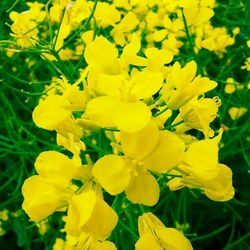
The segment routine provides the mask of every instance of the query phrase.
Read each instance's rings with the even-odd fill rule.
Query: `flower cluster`
[[[232,172],[228,166],[220,163],[218,156],[224,129],[213,125],[218,116],[221,100],[211,92],[219,85],[199,70],[199,64],[196,57],[201,49],[211,50],[222,58],[227,46],[234,45],[234,37],[240,32],[236,27],[230,36],[225,27],[213,27],[210,20],[214,14],[215,1],[211,0],[147,0],[143,1],[135,0],[94,1],[80,0],[73,2],[66,0],[54,0],[46,5],[37,2],[28,3],[29,9],[23,13],[11,12],[11,35],[16,41],[16,45],[23,49],[40,49],[40,59],[60,67],[64,61],[79,61],[73,72],[68,72],[68,67],[62,68],[60,77],[54,76],[32,113],[33,122],[41,128],[55,133],[58,149],[41,152],[36,159],[35,166],[36,174],[25,180],[21,191],[24,197],[23,208],[33,222],[40,223],[56,212],[63,213],[65,239],[58,238],[54,245],[54,249],[116,250],[116,246],[109,238],[116,226],[121,220],[116,208],[117,199],[148,207],[157,206],[162,188],[168,188],[170,192],[184,188],[198,190],[211,200],[219,202],[228,201],[234,197],[234,189],[232,183]],[[189,250],[193,249],[190,242],[180,230],[167,227],[152,213],[143,211],[138,219],[138,239],[135,243],[135,250],[144,250],[148,249]],[[178,60],[177,57],[188,43],[194,60]],[[226,85],[227,92],[233,92],[230,86]],[[248,60],[243,68],[248,69]]]
[[[62,60],[77,60],[82,54],[86,44],[97,34],[102,30],[105,30],[105,34],[113,40],[115,44],[122,47],[132,40],[132,33],[136,33],[139,38],[143,39],[146,47],[160,46],[173,55],[179,55],[181,47],[185,46],[187,33],[189,38],[194,37],[193,45],[196,54],[202,49],[206,49],[221,56],[226,52],[226,47],[233,45],[235,41],[235,37],[239,32],[238,26],[229,34],[225,27],[213,27],[210,20],[213,17],[216,4],[214,0],[194,0],[190,1],[182,0],[173,1],[167,0],[147,0],[143,1],[133,0],[115,0],[107,2],[96,1],[78,0],[72,2],[68,0],[53,0],[52,4],[47,12],[48,6],[37,2],[33,3],[28,3],[29,9],[23,13],[11,12],[10,17],[13,22],[11,26],[12,36],[17,40],[17,44],[24,48],[28,48],[39,44],[45,51],[42,56],[49,60],[56,60],[55,55],[39,40],[46,39],[53,31],[54,35],[52,41],[53,47],[58,53]],[[74,48],[66,45],[65,40],[75,38]],[[86,26],[92,27],[86,31]],[[94,30],[97,26],[98,28],[94,33]],[[89,16],[93,16],[91,21]]]
[[[33,119],[37,126],[57,133],[57,143],[72,153],[72,157],[56,151],[45,151],[38,156],[35,163],[37,174],[25,180],[22,191],[24,196],[23,208],[33,221],[41,221],[56,211],[67,210],[65,229],[68,239],[68,243],[80,249],[115,249],[114,245],[106,240],[118,222],[118,215],[103,198],[103,189],[112,196],[125,192],[126,196],[132,203],[152,206],[158,203],[160,190],[156,177],[163,176],[172,191],[184,187],[201,189],[208,198],[217,201],[227,201],[235,195],[232,185],[232,172],[228,167],[218,162],[218,153],[222,130],[214,131],[209,125],[216,118],[219,104],[218,99],[204,97],[205,93],[216,87],[217,83],[205,77],[196,76],[196,64],[193,60],[183,67],[177,62],[171,66],[167,66],[172,60],[172,55],[166,50],[153,47],[144,51],[145,56],[139,55],[141,45],[138,37],[134,34],[132,41],[126,45],[120,54],[114,45],[101,35],[88,43],[83,54],[88,65],[84,70],[80,79],[72,85],[64,78],[58,79],[46,96],[43,97],[33,112]],[[152,215],[144,214],[139,221],[140,240],[136,244],[136,249],[144,249],[146,243],[159,234],[151,244],[161,249],[167,246],[170,250],[172,243],[165,239],[169,235],[180,239],[180,249],[193,249],[185,237],[174,229],[167,229]],[[96,159],[95,164],[87,153],[84,157],[86,164],[81,161],[80,153],[86,151],[85,143],[92,134],[103,130],[110,143],[111,151]],[[203,134],[203,139],[199,140],[187,132],[190,130],[196,130]],[[179,176],[170,179],[165,174]]]

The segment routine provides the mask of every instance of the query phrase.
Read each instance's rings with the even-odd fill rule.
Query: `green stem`
[[[223,226],[220,228],[216,230],[212,231],[212,232],[202,236],[196,237],[192,239],[189,240],[192,242],[194,242],[204,240],[212,237],[220,233],[229,227],[230,227],[230,224],[226,224],[228,225]]]

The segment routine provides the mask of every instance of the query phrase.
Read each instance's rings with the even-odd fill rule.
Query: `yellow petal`
[[[37,175],[35,175],[25,180],[25,181],[22,187],[22,193],[24,197],[24,201],[22,207],[29,216],[33,221],[39,221],[44,219],[50,215],[57,210],[67,206],[67,198],[70,194],[65,190],[61,189],[57,189],[57,188],[47,183],[44,179]]]
[[[226,84],[224,89],[225,93],[230,94],[231,94],[236,91],[236,87],[235,84],[234,84],[228,83],[230,84]]]
[[[160,192],[159,186],[157,182],[153,176],[148,172],[143,169],[143,168],[139,167],[136,172],[132,177],[131,175],[131,180],[128,187],[125,190],[127,198],[134,203],[142,204],[144,205],[151,206],[155,205],[158,201]]]
[[[87,232],[91,234],[95,235],[96,239],[102,240],[107,238],[110,234],[116,225],[118,220],[118,216],[116,214],[108,204],[93,191],[85,191],[78,195],[72,197],[69,203],[68,216],[66,224],[66,230],[70,235],[75,236],[79,235],[83,231]]]
[[[185,146],[181,139],[178,136],[171,132],[167,131],[161,131],[160,134],[158,142],[155,147],[154,150],[143,159],[143,162],[146,168],[157,172],[164,172],[168,171],[177,166],[180,161],[181,161],[184,154]]]
[[[186,87],[185,85],[190,84],[190,83],[194,78],[196,74],[197,70],[197,65],[195,61],[191,61],[185,65],[182,69],[176,68],[177,69],[173,71],[174,83],[178,89],[182,89]]]
[[[190,171],[190,176],[187,176],[187,179],[194,180],[202,185],[207,182],[216,177],[219,171],[218,166],[218,145],[217,138],[205,140],[198,141],[193,143],[190,147],[185,153],[180,167],[184,166],[183,167]]]
[[[93,41],[94,35],[94,31],[92,30],[88,30],[90,31],[87,31],[81,34],[81,38],[85,44],[87,44]]]
[[[232,185],[232,172],[230,168],[225,165],[221,164],[219,164],[219,172],[215,179],[211,180],[204,190],[205,191],[205,195],[210,199],[216,201],[224,202],[229,200],[233,198],[235,193],[234,189]]]
[[[117,249],[115,245],[112,242],[108,241],[104,241],[102,242],[96,242],[91,246],[91,250],[115,250]]]
[[[145,53],[148,59],[148,69],[154,71],[160,71],[164,65],[169,63],[171,62],[173,58],[173,54],[168,51],[164,49],[151,48],[147,48],[145,51]]]
[[[114,62],[117,58],[118,56],[118,52],[114,45],[105,38],[102,36],[96,38],[93,42],[89,42],[86,47],[84,54],[87,63],[90,64],[100,63],[100,64],[104,65],[105,63],[109,65]]]
[[[192,250],[193,248],[190,242],[181,232],[174,228],[168,228],[164,227],[166,228],[156,228],[155,231],[158,238],[160,238],[160,240],[164,249],[173,250]]]
[[[140,238],[137,242],[135,246],[135,250],[163,250],[163,249],[157,241],[155,237],[150,233],[149,232],[140,237]]]
[[[186,90],[185,89],[186,94],[194,96],[196,95],[200,95],[205,93],[213,89],[218,85],[217,82],[213,81],[206,77],[201,77],[199,76],[195,78],[191,84],[189,84],[189,85]]]
[[[114,110],[116,109],[119,102],[118,100],[112,97],[106,96],[101,96],[103,97],[99,97],[95,98],[88,102],[85,115],[89,118],[92,122],[101,127],[113,127],[114,125]]]
[[[154,31],[154,41],[156,42],[160,42],[166,38],[168,31],[165,29],[160,29],[162,30],[158,30]]]
[[[37,126],[48,130],[54,130],[56,129],[63,124],[66,120],[70,118],[71,114],[71,112],[67,110],[62,107],[62,104],[64,100],[61,96],[57,96],[53,95],[46,98],[46,99],[39,103],[37,107],[35,108],[33,112],[32,117],[34,121]]]
[[[56,39],[55,50],[59,50],[63,45],[64,41],[70,33],[71,29],[70,25],[68,25],[64,20],[61,24],[60,28],[58,32],[57,38]]]
[[[143,213],[143,215],[139,216],[138,221],[138,229],[140,237],[142,237],[148,232],[152,233],[150,232],[154,231],[155,227],[164,227],[164,225],[155,215],[150,212],[146,212],[148,213]]]
[[[141,238],[147,237],[151,239],[147,241],[146,241],[149,245],[151,240],[152,242],[156,241],[160,245],[162,250],[164,249],[171,250],[191,250],[193,249],[189,241],[182,233],[177,230],[173,228],[169,228],[165,227],[163,223],[153,214],[149,212],[150,213],[145,213],[141,216],[139,217],[138,222],[138,227]],[[150,233],[152,237],[148,237]]]
[[[62,146],[66,149],[71,152],[75,155],[77,155],[82,151],[86,150],[86,146],[85,146],[84,142],[80,141],[81,140],[77,141],[72,140],[75,138],[67,138],[62,135],[58,133],[56,139],[57,145]]]
[[[144,99],[150,97],[156,93],[157,93],[160,88],[162,87],[163,83],[163,76],[161,73],[157,72],[153,72],[148,70],[145,70],[133,75],[131,79],[133,86],[131,94],[137,99]]]
[[[130,133],[122,132],[120,133],[121,139],[121,145],[124,152],[126,156],[137,159],[142,159],[143,157],[151,152],[155,146],[158,140],[159,136],[159,130],[157,127],[155,122],[151,121],[147,126],[140,130],[134,133]]]
[[[121,58],[125,60],[127,63],[138,66],[146,66],[147,64],[147,59],[136,55],[139,51],[141,46],[141,43],[139,38],[134,32],[132,39],[132,41],[123,48],[123,52]]]
[[[54,183],[58,185],[67,186],[69,185],[71,180],[74,179],[79,179],[81,176],[81,167],[77,165],[74,161],[63,154],[56,151],[45,151],[41,153],[40,153],[36,160],[35,165],[38,174],[45,179],[51,183]]]
[[[120,130],[125,132],[132,133],[137,131],[145,127],[149,122],[151,117],[151,113],[150,110],[145,103],[139,101],[137,102],[130,103],[124,102],[120,102],[115,111],[114,112],[114,121],[116,125]]]
[[[203,132],[206,138],[210,137],[209,136],[210,127],[209,126],[212,121],[216,118],[218,110],[218,107],[213,99],[208,98],[205,98],[197,100],[192,100],[180,108],[180,115],[182,119],[185,123],[185,125],[191,128],[197,129]]]
[[[129,55],[134,55],[138,53],[141,47],[141,42],[139,38],[136,34],[137,33],[133,33],[132,39],[131,42],[126,45],[123,49],[122,57],[123,56],[127,57],[125,56]]]
[[[122,85],[126,79],[125,80],[125,76],[121,74],[119,75],[112,75],[100,74],[97,79],[97,88],[99,92],[105,95],[117,97],[120,97],[121,89]]]
[[[123,157],[115,155],[108,155],[101,158],[94,164],[92,172],[95,178],[102,186],[106,191],[112,195],[115,195],[124,191],[126,187],[127,187],[130,180],[130,175],[129,171],[130,167],[129,165],[129,161],[125,160]]]
[[[235,107],[231,107],[228,112],[232,120],[235,120],[239,118],[244,115],[247,111],[247,108],[241,107],[242,108]]]

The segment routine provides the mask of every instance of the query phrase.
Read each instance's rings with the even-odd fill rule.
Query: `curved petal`
[[[130,81],[132,82],[132,86],[133,86],[131,94],[137,99],[143,99],[148,98],[157,93],[162,86],[163,84],[163,75],[159,72],[154,72],[147,70],[145,70],[140,72],[133,75]]]
[[[135,246],[135,250],[161,250],[163,249],[158,242],[157,242],[155,237],[149,232],[148,232],[142,236],[137,242]]]
[[[97,37],[94,41],[87,44],[84,54],[85,59],[88,64],[92,64],[97,63],[105,64],[106,61],[108,63],[114,61],[118,56],[118,52],[114,45],[105,38],[106,37],[101,36],[99,37]]]
[[[33,221],[40,221],[44,219],[56,211],[62,208],[67,206],[68,202],[67,201],[67,197],[69,197],[69,193],[65,190],[58,189],[52,185],[46,182],[44,179],[37,175],[35,175],[25,180],[25,181],[22,187],[22,193],[24,197],[24,201],[22,207],[29,216]]]
[[[112,195],[115,195],[124,191],[126,187],[127,187],[130,180],[130,171],[129,173],[130,168],[129,161],[125,160],[123,157],[115,155],[108,155],[99,159],[94,165],[92,171],[92,173],[95,178],[102,186],[106,191]]]
[[[32,114],[32,116],[33,120],[38,127],[49,130],[54,130],[56,129],[63,124],[66,120],[70,118],[71,114],[71,112],[63,108],[62,109],[62,104],[63,100],[62,96],[57,96],[53,95],[48,97],[44,100],[38,104],[38,105],[34,110]]]
[[[125,75],[121,74],[117,75],[113,75],[101,74],[97,77],[97,91],[101,93],[108,96],[120,97],[120,94],[122,85],[126,79]]]
[[[103,96],[101,97],[97,97],[88,102],[86,109],[86,113],[85,114],[92,122],[101,127],[110,127],[114,126],[114,119],[113,114],[114,116],[114,110],[116,109],[119,102],[118,100],[112,97],[107,96]]]
[[[173,250],[192,250],[193,248],[190,242],[181,232],[174,228],[155,228],[155,232],[158,237],[161,241],[162,245],[164,249]]]
[[[173,59],[173,54],[167,50],[163,49],[151,48],[147,48],[145,51],[145,53],[148,59],[148,69],[154,71],[161,71],[164,64],[166,64],[170,63]]]
[[[229,200],[233,198],[235,193],[234,189],[232,185],[232,172],[230,168],[225,165],[221,164],[219,164],[219,172],[215,179],[211,180],[208,185],[204,188],[205,194],[208,198],[215,201],[224,202]]]
[[[115,244],[109,241],[104,241],[102,242],[96,242],[91,246],[91,250],[115,250],[117,249],[115,245],[113,245]]]
[[[203,132],[206,138],[210,137],[209,136],[210,127],[209,126],[212,121],[216,118],[218,110],[218,106],[216,105],[214,100],[209,98],[198,99],[194,99],[190,101],[186,104],[180,108],[180,116],[184,121],[186,126],[197,129]]]
[[[132,41],[126,45],[123,49],[123,54],[122,52],[121,58],[125,60],[128,63],[133,65],[142,66],[146,66],[147,64],[147,59],[136,55],[139,51],[141,46],[141,43],[139,37],[134,33],[132,37]]]
[[[132,133],[120,132],[121,141],[121,145],[124,152],[126,156],[137,159],[142,159],[143,157],[151,152],[155,146],[158,140],[159,136],[159,130],[155,122],[151,121],[147,126],[140,130],[134,133]]]
[[[178,136],[171,132],[167,131],[161,131],[160,134],[158,142],[155,147],[154,150],[143,159],[144,166],[148,169],[149,169],[156,172],[164,172],[168,171],[177,166],[182,159],[182,158],[184,154],[185,146],[183,142]]]
[[[64,186],[68,186],[71,180],[73,179],[77,179],[81,178],[81,167],[76,164],[72,159],[70,159],[65,155],[56,151],[45,151],[41,153],[40,153],[36,160],[35,165],[38,174],[45,179],[51,183],[52,183]]]
[[[69,203],[68,215],[66,225],[66,230],[70,235],[77,236],[83,231],[85,231],[91,234],[94,234],[97,239],[103,240],[108,237],[116,225],[118,220],[118,217],[111,207],[101,198],[93,191],[85,191],[78,195],[72,197]]]
[[[186,91],[185,89],[185,94],[189,95],[190,96],[194,96],[203,94],[215,88],[218,84],[217,82],[213,81],[206,77],[202,77],[198,76],[191,82],[192,83],[188,85]]]
[[[147,242],[150,246],[150,240],[153,241],[151,242],[157,241],[157,242],[161,248],[159,249],[176,250],[191,250],[193,249],[190,243],[186,237],[180,232],[177,229],[165,227],[163,223],[153,214],[149,212],[150,213],[145,213],[141,216],[139,217],[138,222],[138,227],[141,238],[147,237],[151,239],[144,242],[146,243]],[[148,237],[150,233],[151,237]],[[151,248],[154,249],[156,248]]]
[[[142,237],[144,235],[148,232],[150,232],[154,231],[154,228],[157,227],[164,227],[164,225],[155,215],[150,212],[146,212],[148,213],[143,213],[143,215],[139,216],[138,221],[138,229],[140,237]]]
[[[142,168],[139,167],[136,174],[135,175],[131,177],[130,185],[126,188],[125,193],[126,191],[126,196],[131,202],[145,205],[149,206],[153,206],[154,205],[158,202],[160,191],[159,186],[157,182],[153,176]]]
[[[116,125],[120,130],[125,132],[132,133],[137,131],[143,128],[149,123],[151,116],[151,112],[150,110],[145,103],[139,101],[137,102],[128,103],[126,102],[120,102],[117,107],[114,111],[114,121]]]
[[[193,143],[190,147],[185,153],[182,161],[180,167],[187,170],[187,172],[191,174],[185,177],[188,180],[193,180],[198,183],[202,186],[207,184],[211,180],[216,177],[219,171],[218,164],[218,145],[217,138],[213,138],[215,139],[210,139],[198,141]]]

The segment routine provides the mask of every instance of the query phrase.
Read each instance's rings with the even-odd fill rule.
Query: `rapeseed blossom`
[[[101,127],[116,127],[126,132],[135,132],[143,128],[149,123],[151,116],[150,108],[142,100],[148,98],[157,93],[163,84],[163,75],[160,68],[166,63],[170,62],[173,58],[167,52],[150,49],[145,51],[147,58],[140,57],[136,55],[139,51],[140,47],[140,43],[136,37],[123,50],[121,57],[119,59],[117,49],[108,41],[104,37],[99,37],[87,45],[85,52],[85,58],[88,64],[88,83],[89,89],[93,91],[94,98],[87,104],[86,112],[86,116],[95,123]],[[129,64],[141,66],[145,66],[145,69],[141,71],[135,70],[128,74],[127,69]],[[159,56],[163,59],[159,63]],[[129,122],[133,119],[133,123]]]
[[[100,183],[106,191],[115,196],[124,190],[127,198],[132,201],[132,202],[151,206],[155,205],[159,198],[160,189],[155,179],[148,170],[160,173],[169,171],[179,163],[184,153],[184,144],[177,136],[170,132],[166,131],[159,131],[155,124],[152,122],[143,129],[135,133],[121,133],[121,148],[124,152],[124,156],[114,155],[108,155],[101,158],[93,165],[93,175]],[[141,140],[145,140],[143,146],[141,144]],[[118,178],[120,182],[116,182]]]
[[[62,231],[65,237],[56,239],[53,249],[88,250],[115,250],[116,246],[108,239],[118,223],[123,223],[124,216],[118,209],[126,211],[126,204],[132,204],[141,208],[134,214],[138,217],[139,239],[134,236],[136,250],[152,249],[185,250],[193,249],[188,239],[177,229],[166,227],[153,213],[143,213],[144,206],[157,206],[164,181],[170,192],[183,188],[198,189],[210,200],[222,202],[232,199],[235,192],[232,182],[232,172],[229,167],[219,162],[218,158],[222,130],[212,125],[219,116],[219,109],[222,104],[219,97],[212,97],[210,91],[216,88],[218,83],[207,76],[207,72],[201,72],[199,63],[196,57],[200,50],[206,49],[222,57],[227,47],[234,44],[234,40],[239,31],[235,29],[231,37],[224,27],[214,27],[210,21],[214,14],[215,0],[172,1],[168,0],[126,1],[117,0],[106,2],[79,0],[73,2],[66,0],[54,0],[46,6],[36,3],[28,3],[29,10],[20,13],[11,12],[11,36],[22,49],[41,47],[40,58],[60,72],[53,78],[32,114],[33,121],[40,128],[55,132],[58,151],[45,151],[39,154],[35,162],[36,175],[30,177],[23,183],[22,192],[24,197],[23,208],[33,222],[42,223],[56,211],[64,215]],[[192,59],[180,59],[181,54],[187,43],[185,39],[188,34],[192,47]],[[225,93],[231,94],[242,87],[231,78],[226,79]],[[248,109],[233,107],[228,112],[234,121],[245,113]],[[73,60],[80,61],[75,68],[71,65]],[[248,60],[242,68],[248,70]],[[49,41],[45,46],[41,38]],[[69,62],[64,68],[64,61]],[[46,30],[50,27],[51,34]]]
[[[151,213],[146,213],[139,217],[138,221],[138,225],[140,237],[135,246],[135,250],[151,250],[149,249],[162,250],[166,249],[173,250],[191,250],[193,249],[190,242],[188,240],[181,232],[176,229],[172,228],[165,227],[163,223],[154,215]]]

